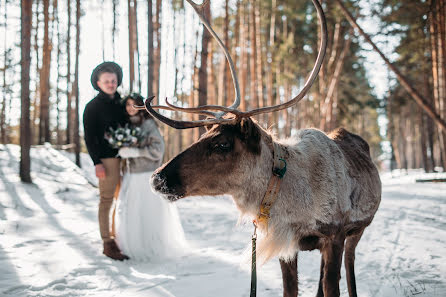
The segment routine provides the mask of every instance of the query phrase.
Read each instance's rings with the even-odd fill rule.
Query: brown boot
[[[103,248],[103,254],[110,258],[121,261],[128,259],[130,258],[126,255],[122,254],[116,243],[113,239],[110,240],[104,241]]]

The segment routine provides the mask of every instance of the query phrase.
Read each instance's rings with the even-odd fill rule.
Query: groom
[[[120,179],[120,159],[117,158],[118,150],[111,147],[104,137],[104,133],[108,131],[110,128],[115,129],[119,125],[123,126],[127,119],[124,106],[120,104],[121,99],[120,95],[117,91],[117,87],[121,84],[123,75],[121,67],[117,64],[113,62],[104,62],[96,67],[93,71],[91,77],[92,87],[100,93],[86,105],[83,116],[84,132],[86,146],[95,166],[95,173],[99,180],[99,190],[100,198],[98,216],[101,237],[103,241],[103,254],[113,259],[122,261],[129,258],[126,255],[122,254],[115,241],[110,234],[110,224],[109,220],[111,207],[113,202],[115,191]]]

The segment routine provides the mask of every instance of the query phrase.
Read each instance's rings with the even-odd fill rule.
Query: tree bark
[[[258,103],[260,108],[265,106],[264,98],[263,85],[263,64],[261,34],[260,11],[260,1],[256,1],[254,4],[255,22],[256,55],[256,75],[257,89]],[[263,114],[262,118],[265,120],[262,122],[267,122],[268,114]]]
[[[257,84],[258,84],[256,77],[257,70],[256,69],[257,53],[256,34],[255,11],[256,0],[251,0],[250,13],[249,23],[250,23],[249,30],[250,28],[250,47],[251,51],[250,64],[250,100],[252,108],[255,109],[259,107],[258,90]]]
[[[31,167],[30,153],[31,139],[30,114],[30,90],[29,85],[30,69],[31,55],[30,57],[31,44],[32,10],[32,0],[22,0],[21,3],[21,108],[20,131],[20,145],[21,149],[20,164],[20,177],[22,182],[31,183],[32,181],[30,173]]]
[[[268,67],[267,76],[267,105],[270,106],[274,105],[273,89],[274,73],[273,69],[274,57],[275,33],[276,11],[277,0],[272,0],[272,9],[270,22],[269,39],[267,55],[267,69]],[[276,113],[272,113],[268,118],[268,127],[277,122]]]
[[[171,143],[174,142],[175,144],[171,146],[171,152],[170,156],[166,156],[169,160],[171,156],[175,156],[182,151],[183,144],[182,137],[183,133],[182,129],[174,129],[174,137],[175,137]],[[174,52],[175,72],[174,95],[177,99],[178,105],[182,106],[184,104],[181,100],[182,96],[178,96],[177,91],[178,93],[178,86],[179,64],[178,51],[179,49],[177,43],[174,44],[175,48]],[[179,40],[178,32],[177,27],[178,29],[177,22],[178,12],[174,9],[174,21],[173,32],[174,40]],[[179,112],[174,112],[174,117],[179,119]]]
[[[214,45],[211,38],[209,42],[208,49],[208,66],[209,72],[207,81],[208,85],[208,100],[209,104],[216,105],[217,105],[217,95],[218,97],[216,83],[215,64],[213,63],[214,49]]]
[[[7,143],[7,137],[6,114],[6,105],[8,94],[7,90],[8,86],[6,81],[7,69],[9,68],[8,57],[7,36],[8,22],[7,11],[8,7],[8,3],[9,2],[5,1],[4,6],[4,24],[3,22],[4,28],[4,51],[3,76],[3,88],[2,93],[3,91],[2,105],[0,113],[0,128],[1,134],[0,138],[2,143]]]
[[[44,18],[44,33],[43,48],[42,67],[40,73],[40,110],[39,133],[39,144],[43,144],[45,142],[50,142],[50,127],[49,110],[50,106],[49,101],[49,93],[50,83],[49,85],[50,76],[51,58],[52,46],[49,34],[49,24],[50,20],[49,15],[49,0],[43,0]]]
[[[432,172],[434,166],[432,161],[433,153],[432,155],[433,149],[430,144],[430,140],[432,136],[432,120],[422,111],[420,107],[418,107],[419,111],[418,113],[419,121],[419,127],[421,150],[422,158],[423,162],[423,166],[426,172]],[[426,71],[424,71],[423,76],[424,83],[423,81],[424,88],[423,92],[428,95],[431,91],[430,82],[430,76],[428,71],[428,67],[426,67]],[[427,45],[427,43],[424,50],[425,53]],[[427,153],[430,151],[430,154]]]
[[[278,67],[283,74],[284,79],[283,80],[282,85],[284,92],[284,94],[288,84],[286,76],[287,67],[285,62],[281,61],[278,66]],[[283,16],[282,21],[283,19],[282,26],[282,39],[287,41],[289,32],[288,31],[288,18]],[[284,123],[288,122],[289,113],[288,115],[288,109],[284,109],[279,111],[278,112],[279,116],[281,115]],[[278,124],[277,123],[277,127],[281,136],[282,137],[286,137],[286,124],[280,129]],[[282,99],[281,97],[282,97],[279,93],[277,102],[280,103],[286,101],[285,94]]]
[[[102,56],[102,61],[105,61],[105,29],[104,12],[105,14],[104,9],[100,9],[100,15],[101,21],[100,19],[101,25],[101,38]],[[102,0],[101,6],[104,7],[105,5],[105,0]]]
[[[207,104],[207,71],[208,63],[207,65],[208,59],[208,48],[210,44],[211,35],[204,25],[203,25],[201,53],[200,59],[201,63],[199,70],[198,77],[199,82],[198,83],[198,104],[199,106]],[[211,10],[210,12],[211,1],[209,0],[209,2],[204,8],[204,16],[207,21],[211,24]],[[199,134],[201,135],[206,132],[205,127],[199,127]],[[205,117],[201,115],[199,119],[204,119]]]
[[[199,69],[197,66],[198,56],[199,30],[196,31],[196,32],[194,56],[192,69],[193,69],[192,86],[191,95],[189,101],[189,106],[194,107],[194,106],[198,106],[198,100],[199,78]],[[199,135],[199,130],[197,129],[189,129],[193,131],[191,131],[191,143],[195,142],[198,139]],[[192,114],[191,115],[191,120],[198,120],[198,115]]]
[[[341,77],[341,73],[344,63],[345,59],[350,48],[351,40],[351,34],[349,33],[346,40],[344,40],[342,50],[335,62],[335,68],[331,77],[325,97],[323,101],[321,113],[320,129],[324,131],[331,130],[332,128],[331,124],[332,122],[333,108],[332,110],[334,95]]]
[[[438,51],[437,57],[438,59],[438,94],[439,106],[438,111],[444,120],[446,117],[446,62],[446,55],[445,28],[445,22],[444,18],[445,12],[445,5],[444,0],[435,0],[436,4],[435,23],[437,27],[436,33],[436,40]],[[442,156],[442,165],[445,171],[446,169],[446,130],[442,130],[444,131],[439,131],[439,137],[440,145]]]
[[[153,86],[154,72],[153,74],[154,68],[154,61],[153,28],[153,4],[152,0],[148,0],[147,3],[147,15],[148,29],[147,27],[148,33],[148,66],[147,73],[148,77],[147,88],[147,96],[150,97],[153,93]]]
[[[66,113],[67,111],[66,118],[67,123],[66,130],[66,144],[71,144],[72,138],[72,119],[73,117],[72,112],[72,108],[71,75],[71,0],[67,0],[67,17],[68,21],[67,26],[67,35],[66,48],[67,62],[66,85],[67,108]]]
[[[218,78],[218,105],[227,106],[228,99],[229,95],[229,91],[227,82],[228,78],[228,64],[224,55],[221,55],[220,66],[220,72]],[[223,35],[224,33],[223,41],[224,45],[228,48],[229,38],[228,33],[229,27],[228,29],[229,23],[229,15],[228,1],[225,1],[224,9],[225,13],[223,24]]]
[[[240,22],[239,20],[240,28],[240,74],[241,72],[240,79],[240,101],[241,99],[240,108],[243,112],[247,110],[246,97],[247,84],[248,64],[248,55],[246,45],[248,37],[247,31],[246,16],[246,7],[244,1],[240,1]]]
[[[112,24],[112,52],[113,60],[115,60],[116,59],[115,48],[116,47],[115,38],[117,30],[117,7],[119,3],[119,0],[112,0],[113,19]]]
[[[80,146],[79,123],[79,66],[80,42],[80,21],[81,13],[80,0],[76,0],[76,47],[75,70],[75,114],[74,133],[75,155],[75,162],[78,167],[81,167],[80,154]]]
[[[153,74],[154,76],[152,82],[152,91],[157,97],[155,98],[156,104],[159,104],[160,98],[158,97],[159,93],[160,66],[161,64],[161,24],[160,17],[161,19],[162,1],[160,0],[156,0],[156,9],[155,20],[153,26],[154,39],[156,42],[154,48],[154,56]]]
[[[229,64],[223,55],[224,66],[225,65],[224,69],[225,73],[224,78],[224,89],[225,93],[224,98],[224,106],[229,106],[232,102],[234,98],[235,91],[233,86],[231,72],[230,74]],[[229,1],[225,1],[225,8],[224,31],[224,43],[229,53],[231,53],[231,43],[229,37],[229,17],[230,19],[229,10]]]
[[[61,146],[62,142],[62,135],[60,127],[60,112],[61,114],[60,105],[60,90],[59,86],[60,82],[60,67],[61,45],[61,41],[59,21],[58,6],[58,0],[53,0],[53,24],[55,24],[57,32],[57,46],[56,61],[57,67],[56,86],[55,84],[56,92],[56,143]],[[54,31],[53,34],[54,36]]]
[[[137,77],[138,93],[141,93],[141,70],[140,59],[138,33],[138,27],[137,8],[137,0],[135,0],[134,3],[134,27],[135,25],[134,32],[134,40],[136,53],[137,72],[138,76]]]
[[[31,121],[31,139],[32,137],[31,143],[38,143],[39,129],[37,122],[39,116],[40,104],[39,100],[40,96],[40,87],[39,80],[40,79],[36,78],[34,84],[34,95],[31,99],[32,116]],[[32,30],[33,37],[34,42],[33,47],[35,55],[35,59],[36,77],[40,72],[40,56],[39,52],[41,47],[39,45],[40,17],[40,13],[39,8],[41,0],[34,1],[35,5],[35,11],[34,18],[35,26],[33,27],[34,33]]]
[[[442,89],[442,79],[441,52],[442,54],[440,39],[440,33],[439,12],[437,9],[438,5],[438,1],[432,0],[431,3],[429,15],[429,25],[431,48],[432,70],[433,91],[433,95],[434,107],[441,115],[442,111],[442,103],[444,95]],[[444,155],[446,150],[446,130],[444,134],[440,129],[438,132],[438,143],[440,155],[440,159],[442,163],[443,168],[446,168],[446,159]]]
[[[339,5],[342,11],[352,26],[357,29],[360,34],[370,43],[375,51],[379,54],[386,64],[395,74],[397,78],[400,83],[406,90],[410,94],[412,99],[433,119],[438,126],[441,131],[446,131],[446,121],[441,118],[440,114],[436,112],[433,108],[428,102],[428,100],[421,95],[412,85],[407,79],[399,70],[398,68],[391,63],[383,53],[382,53],[371,39],[362,29],[357,23],[353,17],[348,11],[343,4],[341,0],[335,0]]]
[[[134,61],[135,55],[135,49],[134,38],[135,34],[134,31],[135,27],[134,16],[134,9],[135,1],[133,0],[128,0],[128,24],[129,32],[128,30],[129,42],[129,89],[131,93],[133,90],[135,79],[135,59]]]

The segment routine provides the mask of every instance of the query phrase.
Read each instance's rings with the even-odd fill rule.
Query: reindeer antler
[[[322,65],[325,54],[327,43],[327,28],[325,16],[322,8],[318,0],[312,0],[315,7],[320,21],[321,33],[321,42],[318,55],[314,66],[303,88],[297,96],[287,102],[273,106],[260,108],[245,112],[243,112],[237,109],[240,104],[240,93],[239,86],[234,64],[228,50],[208,22],[204,16],[204,6],[208,4],[209,0],[204,0],[202,4],[197,4],[190,0],[185,0],[192,6],[207,29],[223,50],[229,64],[235,90],[235,98],[233,104],[227,107],[216,105],[207,105],[196,107],[191,107],[187,108],[174,106],[166,100],[167,106],[151,106],[150,104],[154,97],[145,100],[145,106],[139,106],[135,108],[141,109],[145,108],[151,115],[170,126],[177,129],[183,129],[223,123],[234,122],[243,117],[249,117],[260,114],[285,109],[299,102],[306,94],[315,80]],[[207,115],[214,118],[195,121],[179,121],[170,119],[156,112],[155,108]],[[223,118],[228,112],[236,116],[232,118]],[[218,111],[220,112],[213,112],[210,110]]]

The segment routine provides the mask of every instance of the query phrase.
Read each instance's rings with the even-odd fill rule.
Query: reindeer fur
[[[261,230],[263,234],[258,243],[258,261],[265,261],[274,256],[280,256],[284,283],[284,296],[297,296],[297,274],[292,273],[297,267],[296,257],[299,250],[320,249],[322,254],[321,275],[318,296],[339,296],[340,265],[345,241],[347,278],[351,296],[356,296],[353,264],[354,260],[354,250],[365,227],[370,224],[379,205],[381,197],[381,184],[377,170],[370,157],[368,144],[360,137],[340,128],[327,135],[316,129],[305,129],[298,131],[297,136],[283,140],[277,139],[248,118],[233,124],[215,125],[194,144],[155,172],[152,178],[152,185],[170,200],[174,200],[188,196],[228,194],[232,196],[236,205],[242,216],[256,218],[259,213],[260,205],[272,173],[273,159],[272,142],[278,142],[288,154],[286,160],[288,169],[283,179],[278,197],[271,209],[268,230]]]

